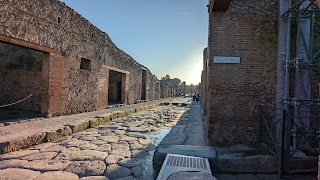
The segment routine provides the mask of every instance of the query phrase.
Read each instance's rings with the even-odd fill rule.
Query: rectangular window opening
[[[91,68],[91,60],[83,58],[81,58],[80,67],[80,69],[87,70],[89,70],[90,72]]]

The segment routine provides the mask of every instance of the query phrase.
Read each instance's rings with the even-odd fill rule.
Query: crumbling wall
[[[49,49],[50,57],[46,66],[48,70],[47,74],[48,78],[47,82],[49,87],[47,109],[49,116],[54,115],[71,114],[95,110],[105,107],[106,92],[107,79],[107,75],[101,75],[102,65],[106,65],[130,72],[127,82],[126,103],[131,105],[136,100],[140,100],[141,96],[134,96],[137,92],[137,79],[140,79],[142,66],[126,53],[116,47],[106,33],[101,31],[73,10],[58,0],[47,0],[45,1],[33,0],[26,1],[22,0],[14,0],[6,1],[0,0],[0,15],[1,19],[0,30],[0,41],[12,42],[14,44],[19,40],[23,41],[24,46],[32,45],[36,47]],[[81,58],[89,59],[91,63],[89,70],[80,69]]]
[[[209,57],[208,76],[208,116],[208,136],[210,143],[229,143],[252,142],[255,140],[256,115],[255,110],[256,106],[261,105],[270,111],[270,114],[274,114],[275,103],[277,47],[277,1],[253,0],[233,0],[230,5],[227,11],[210,12],[208,52]],[[242,61],[238,64],[218,64],[213,62],[213,56],[240,57]]]

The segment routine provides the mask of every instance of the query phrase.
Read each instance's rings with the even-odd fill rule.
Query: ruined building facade
[[[57,0],[47,0],[43,1],[35,0],[0,0],[0,94],[0,105],[12,103],[28,97],[29,99],[10,107],[25,110],[37,111],[48,117],[52,116],[72,114],[97,110],[106,108],[110,104],[120,103],[131,104],[139,102],[156,100],[160,98],[160,85],[157,77],[127,54],[115,46],[107,34],[98,29],[72,9]]]
[[[202,79],[202,92],[203,96],[202,107],[207,120],[208,139],[210,143],[234,143],[251,142],[255,141],[256,125],[257,120],[256,107],[262,106],[271,112],[268,114],[274,114],[275,105],[277,56],[277,20],[278,8],[277,1],[271,0],[209,0],[209,25],[208,46],[204,51]]]

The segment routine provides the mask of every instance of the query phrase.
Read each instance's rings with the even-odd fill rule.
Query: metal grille
[[[171,156],[167,162],[166,166],[171,166],[186,167],[202,169],[207,169],[206,159],[202,158],[195,157],[177,156]]]
[[[168,177],[172,174],[176,172],[183,171],[189,171],[202,172],[206,173],[211,174],[211,172],[209,162],[207,158],[202,158],[198,157],[188,156],[173,154],[167,154],[167,155],[164,162],[159,174],[157,180],[167,180]]]

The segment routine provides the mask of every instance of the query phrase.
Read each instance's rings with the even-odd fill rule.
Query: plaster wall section
[[[2,21],[0,25],[0,42],[4,39],[15,44],[16,40],[22,41],[24,46],[31,44],[36,47],[49,49],[50,57],[46,66],[48,68],[47,79],[48,88],[47,97],[47,110],[48,116],[72,114],[91,111],[106,107],[106,90],[108,83],[108,75],[104,74],[106,71],[102,69],[102,64],[130,72],[127,81],[126,104],[132,104],[136,100],[142,98],[135,95],[139,89],[136,89],[137,79],[141,79],[141,65],[130,56],[115,46],[107,34],[101,31],[72,9],[68,7],[63,3],[57,0],[48,0],[44,1],[34,0],[0,0],[0,16]],[[90,69],[80,69],[81,57],[90,60]]]
[[[270,111],[272,115],[275,107],[276,71],[277,33],[277,1],[267,0],[233,0],[230,5],[227,11],[209,12],[209,25],[208,56],[207,79],[208,109],[207,107],[208,130],[209,143],[249,143],[255,141],[256,114],[255,111],[256,106],[261,105]],[[214,56],[240,57],[242,61],[238,64],[219,64],[213,62]]]

